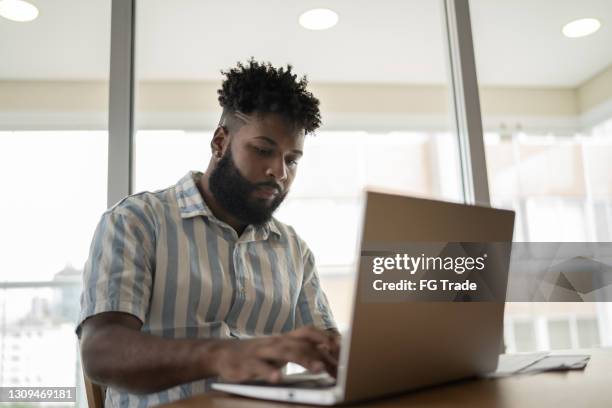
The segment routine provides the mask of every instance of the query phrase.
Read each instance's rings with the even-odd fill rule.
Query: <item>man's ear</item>
[[[216,129],[211,142],[211,146],[212,156],[217,159],[222,157],[225,151],[225,150],[229,143],[229,134],[225,126],[220,126]]]

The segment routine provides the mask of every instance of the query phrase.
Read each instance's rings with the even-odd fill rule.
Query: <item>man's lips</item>
[[[280,192],[279,188],[268,186],[262,186],[257,188],[254,192],[254,194],[260,197],[268,199],[276,197]]]

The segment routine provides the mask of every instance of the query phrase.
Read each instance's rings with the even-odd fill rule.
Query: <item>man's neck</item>
[[[231,214],[224,208],[220,204],[215,198],[210,190],[209,183],[209,171],[205,171],[197,182],[197,186],[204,201],[215,217],[231,226],[237,233],[240,237],[248,224],[243,223]]]

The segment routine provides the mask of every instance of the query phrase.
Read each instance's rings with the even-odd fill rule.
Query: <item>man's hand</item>
[[[325,370],[335,377],[336,373],[339,345],[337,332],[324,331],[311,327],[303,327],[281,335],[245,340],[229,340],[218,343],[213,352],[215,370],[222,379],[229,381],[240,382],[255,379],[264,379],[270,382],[278,382],[281,378],[281,368],[289,362],[296,363],[315,373]]]
[[[329,329],[325,331],[325,332],[328,337],[330,341],[330,351],[334,357],[337,361],[339,360],[339,356],[341,343],[341,334],[335,329]]]
[[[282,335],[248,340],[206,339],[168,339],[141,332],[142,323],[134,316],[118,312],[105,312],[88,318],[82,325],[80,345],[83,365],[86,375],[95,382],[138,394],[147,394],[160,391],[181,384],[217,376],[227,380],[238,381],[260,378],[273,382],[280,380],[282,367],[288,362],[295,362],[315,372],[325,369],[335,376],[338,346],[335,341],[337,332],[319,330],[312,327],[304,327]]]

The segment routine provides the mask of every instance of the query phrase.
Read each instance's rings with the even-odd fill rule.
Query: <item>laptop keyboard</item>
[[[247,385],[254,385],[272,387],[281,387],[285,388],[289,387],[293,388],[316,389],[330,388],[336,386],[336,380],[327,373],[315,374],[304,372],[306,373],[301,373],[286,375],[277,383],[271,383],[261,380],[250,381],[245,383]]]

